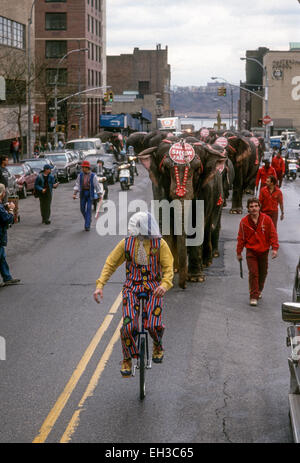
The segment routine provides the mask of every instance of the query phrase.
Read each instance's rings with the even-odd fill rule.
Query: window
[[[139,81],[139,94],[141,95],[145,95],[150,94],[150,82],[148,81]]]
[[[64,56],[67,52],[67,41],[62,41],[58,40],[56,41],[52,40],[54,41],[46,41],[45,44],[45,54],[46,58],[60,58]]]
[[[8,19],[4,17],[0,16],[0,44],[18,48],[21,49],[25,49],[25,25]]]
[[[94,33],[94,19],[92,16],[91,21],[91,32]]]
[[[88,15],[88,30],[90,33],[90,15]]]
[[[95,44],[91,43],[91,59],[93,62],[94,58],[94,45]]]
[[[48,30],[66,30],[67,28],[67,14],[65,13],[46,13],[45,16],[45,29]]]
[[[58,71],[57,85],[67,85],[67,69],[65,68],[59,68]],[[55,85],[55,81],[57,72],[57,69],[46,69],[46,81],[47,85]]]
[[[68,0],[45,0],[45,2],[50,3],[54,3],[55,2],[60,3],[61,2],[65,2]]]

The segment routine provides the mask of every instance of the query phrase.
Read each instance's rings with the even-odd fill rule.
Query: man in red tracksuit
[[[277,180],[277,175],[275,169],[270,165],[270,161],[268,159],[264,159],[266,160],[263,160],[264,164],[264,166],[260,168],[259,169],[256,178],[256,188],[258,188],[259,182],[260,180],[261,182],[261,187],[259,188],[264,188],[262,187],[266,186],[266,179],[271,175],[275,176]]]
[[[269,216],[272,220],[276,229],[277,229],[278,213],[278,205],[280,206],[281,212],[280,220],[283,220],[284,216],[283,200],[283,196],[281,190],[276,185],[277,181],[274,176],[269,176],[266,181],[266,186],[260,190],[259,200],[261,205],[261,211]]]
[[[272,162],[272,167],[275,169],[278,181],[278,185],[281,189],[282,181],[285,171],[285,162],[281,155],[281,153],[280,151],[273,157]]]
[[[249,274],[250,306],[257,306],[258,300],[261,296],[266,278],[268,269],[268,255],[270,247],[272,247],[272,258],[276,258],[279,246],[277,233],[271,218],[260,211],[260,204],[258,198],[249,198],[247,204],[249,214],[241,220],[237,240],[237,247],[236,251],[238,261],[242,260],[242,252],[244,247],[246,247],[246,256]]]

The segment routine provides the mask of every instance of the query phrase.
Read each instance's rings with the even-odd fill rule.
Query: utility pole
[[[27,155],[31,158],[32,148],[32,111],[31,104],[32,106],[31,99],[31,29],[33,10],[36,0],[34,0],[31,6],[30,15],[28,19],[27,26],[27,106],[28,110],[27,119]]]

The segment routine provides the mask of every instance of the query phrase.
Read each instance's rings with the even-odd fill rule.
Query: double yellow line
[[[108,328],[114,316],[117,312],[122,300],[122,292],[120,292],[110,309],[103,322],[96,333],[77,366],[61,394],[42,425],[38,434],[34,439],[32,443],[44,443],[62,412],[95,351],[104,334]],[[82,398],[79,403],[77,408],[60,441],[61,443],[65,443],[69,441],[79,423],[79,416],[85,401],[93,392],[96,386],[115,345],[119,338],[119,332],[122,322],[122,318],[110,341],[95,370]]]

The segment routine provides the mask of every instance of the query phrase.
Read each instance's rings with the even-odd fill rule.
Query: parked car
[[[83,138],[81,139],[77,139],[68,141],[65,145],[65,149],[68,151],[81,151],[84,158],[88,155],[99,155],[104,154],[104,150],[100,138]]]
[[[90,155],[86,156],[85,160],[89,161],[91,165],[91,170],[96,171],[97,164],[97,160],[101,159],[103,162],[104,174],[109,184],[114,184],[118,179],[118,168],[117,164],[114,159],[113,155],[107,153],[105,154],[96,156],[94,155]]]
[[[77,164],[76,160],[70,153],[66,152],[50,152],[45,157],[43,153],[39,158],[46,158],[50,161],[57,167],[57,173],[58,179],[62,178],[66,180],[67,182],[70,181],[72,177],[76,177],[77,173]]]
[[[29,158],[31,159],[26,159],[22,161],[24,164],[28,164],[32,169],[32,170],[38,174],[43,170],[45,164],[48,164],[52,166],[52,168],[51,172],[55,179],[56,181],[58,178],[58,172],[57,168],[53,163],[52,161],[47,158]]]
[[[81,168],[81,164],[85,157],[83,151],[66,151],[67,153],[71,153],[71,154],[75,159],[77,163],[77,172],[79,172]]]
[[[32,170],[32,168],[24,163],[18,163],[16,164],[9,164],[7,167],[10,173],[14,175],[17,179],[18,191],[19,196],[26,199],[28,191],[33,191],[36,178],[38,174]]]
[[[16,196],[18,193],[18,188],[17,179],[15,175],[13,174],[8,170],[8,188],[7,186],[8,192],[8,196]]]

